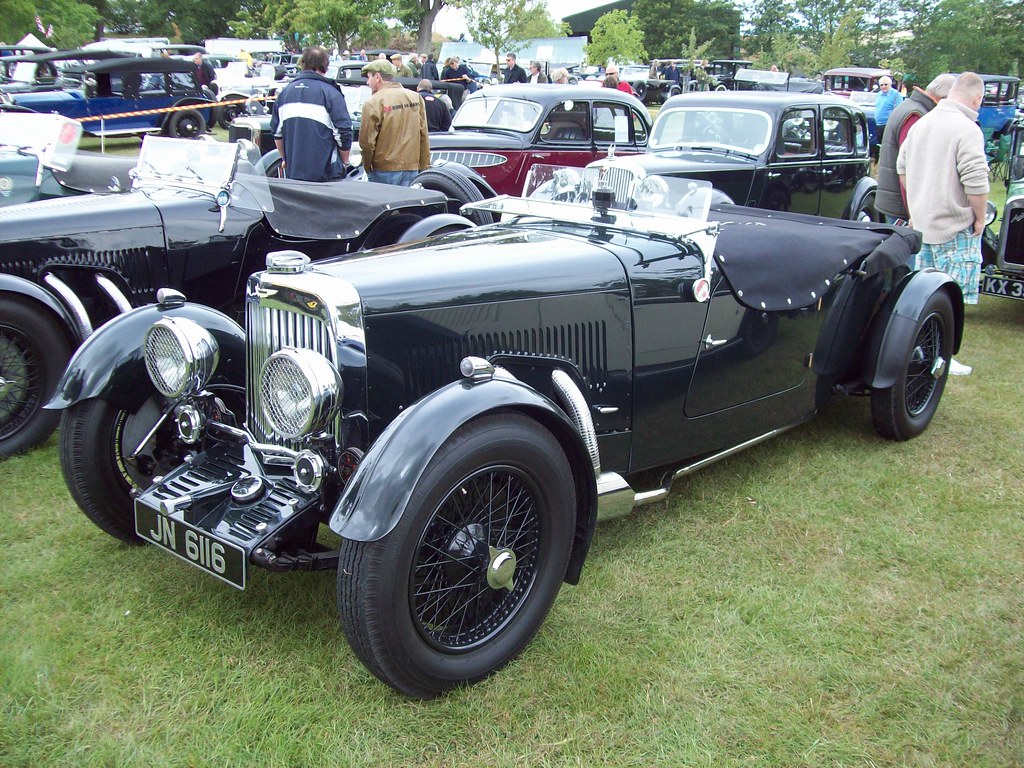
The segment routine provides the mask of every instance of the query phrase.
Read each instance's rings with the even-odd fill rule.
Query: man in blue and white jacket
[[[271,127],[277,147],[284,161],[285,174],[288,178],[319,182],[343,179],[349,158],[352,140],[351,121],[345,100],[335,83],[325,77],[329,60],[328,52],[321,46],[312,46],[304,50],[300,59],[302,70],[277,96]]]

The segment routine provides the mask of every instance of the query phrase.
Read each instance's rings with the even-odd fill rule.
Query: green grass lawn
[[[613,766],[1024,766],[1024,479],[1021,472],[1020,343],[1024,304],[985,297],[969,310],[962,359],[976,368],[973,377],[951,379],[932,427],[918,439],[897,445],[874,436],[866,399],[837,399],[813,422],[680,482],[668,500],[599,528],[580,586],[564,588],[544,626],[522,657],[483,683],[432,702],[408,701],[375,680],[350,653],[334,614],[334,573],[254,574],[249,591],[238,593],[154,548],[122,546],[90,524],[71,502],[60,477],[54,440],[36,452],[0,463],[0,766]]]

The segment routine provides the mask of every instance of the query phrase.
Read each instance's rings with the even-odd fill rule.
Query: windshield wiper
[[[677,151],[690,151],[719,153],[727,155],[732,155],[744,157],[750,159],[757,159],[758,155],[745,151],[733,148],[716,145],[701,145],[677,144],[672,148]]]

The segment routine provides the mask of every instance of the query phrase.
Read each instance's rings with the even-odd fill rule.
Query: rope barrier
[[[273,97],[265,96],[253,96],[242,99],[235,99],[212,102],[203,102],[177,106],[108,114],[75,118],[80,123],[99,121],[154,114],[169,113],[188,110],[207,109],[214,107],[249,103],[255,101],[274,101]]]

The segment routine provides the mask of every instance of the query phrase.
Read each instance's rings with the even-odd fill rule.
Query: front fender
[[[144,361],[143,337],[146,331],[156,320],[166,316],[189,318],[205,328],[213,335],[220,348],[220,360],[212,380],[245,386],[245,335],[243,329],[225,314],[199,304],[186,303],[179,306],[164,308],[156,304],[139,307],[106,323],[81,346],[72,357],[52,399],[45,407],[59,411],[87,399],[102,398],[116,406],[131,410],[138,408],[153,391]]]
[[[9,293],[22,296],[39,303],[56,316],[65,332],[76,346],[82,342],[82,335],[73,316],[67,308],[60,300],[37,284],[18,276],[4,274],[0,274],[0,294]]]
[[[909,273],[890,295],[872,323],[864,381],[869,387],[885,389],[892,386],[905,368],[905,356],[914,340],[921,311],[928,300],[936,291],[948,291],[953,306],[955,323],[953,352],[959,351],[963,333],[964,315],[962,291],[955,281],[946,273],[932,269]]]
[[[400,414],[371,446],[332,512],[328,526],[336,533],[351,540],[376,541],[388,534],[405,513],[409,500],[432,457],[457,429],[471,420],[497,409],[517,409],[537,419],[559,439],[573,469],[577,487],[577,514],[576,535],[567,580],[575,584],[587,552],[596,520],[596,483],[591,462],[579,433],[567,416],[555,403],[532,388],[514,379],[497,378],[474,383],[464,380],[451,383],[426,396]]]
[[[281,155],[279,150],[275,148],[269,151],[262,156],[260,161],[262,170],[265,175],[269,169],[276,163],[281,160]]]

